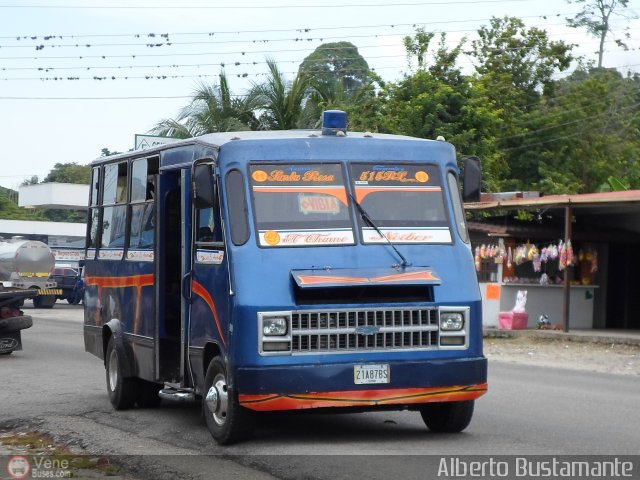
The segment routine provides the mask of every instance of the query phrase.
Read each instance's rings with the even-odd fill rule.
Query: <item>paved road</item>
[[[104,369],[100,360],[84,352],[82,337],[82,307],[60,303],[52,310],[33,310],[28,303],[24,311],[34,317],[34,327],[23,332],[24,350],[0,359],[0,425],[39,422],[41,428],[68,439],[75,439],[91,453],[104,454],[163,455],[127,459],[139,476],[197,478],[214,471],[239,478],[335,479],[360,478],[428,478],[424,468],[434,468],[428,455],[509,454],[638,454],[640,415],[640,383],[636,377],[611,375],[514,365],[494,362],[490,365],[490,393],[477,402],[474,420],[465,433],[457,435],[436,435],[428,432],[416,412],[390,412],[344,415],[280,415],[263,419],[251,442],[224,448],[214,444],[200,419],[199,406],[190,404],[166,404],[157,409],[116,412],[110,406],[105,390]]]

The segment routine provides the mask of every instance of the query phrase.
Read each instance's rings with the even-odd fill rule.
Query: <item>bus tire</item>
[[[162,388],[162,386],[156,383],[140,379],[138,382],[138,391],[136,401],[137,406],[143,408],[157,408],[161,403],[161,399],[158,393]]]
[[[134,406],[138,391],[137,386],[138,383],[135,377],[125,378],[122,373],[122,362],[124,361],[123,352],[119,352],[117,348],[113,337],[111,337],[108,344],[105,358],[106,380],[109,397],[111,403],[116,410],[121,410],[128,409]]]
[[[463,431],[470,423],[473,415],[474,407],[474,400],[467,401],[434,403],[424,404],[420,409],[421,416],[426,425],[431,431],[441,433],[457,433]]]
[[[232,389],[228,388],[228,376],[224,361],[219,356],[212,359],[207,369],[203,392],[202,409],[205,422],[214,440],[221,445],[227,445],[248,439],[252,434],[254,425],[253,412],[241,406],[237,399],[237,393]]]

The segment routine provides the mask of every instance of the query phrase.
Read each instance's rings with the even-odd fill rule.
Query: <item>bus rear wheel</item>
[[[421,406],[420,411],[422,418],[429,430],[441,433],[457,433],[463,431],[470,423],[473,415],[474,407],[474,400],[467,401],[435,403],[431,403]]]
[[[207,369],[205,380],[202,403],[203,415],[207,426],[214,440],[221,445],[227,445],[248,439],[253,431],[253,412],[239,405],[236,392],[228,386],[228,377],[225,364],[221,357],[215,357],[211,361]]]
[[[107,348],[105,360],[107,391],[108,389],[109,398],[112,405],[116,410],[121,410],[128,409],[133,407],[138,393],[137,384],[137,379],[133,377],[125,378],[122,373],[122,363],[124,360],[122,352],[119,352],[112,337],[109,341]]]

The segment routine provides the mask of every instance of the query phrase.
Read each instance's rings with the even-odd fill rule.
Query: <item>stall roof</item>
[[[597,241],[611,241],[619,237],[629,242],[640,241],[640,190],[625,191],[567,195],[552,195],[540,197],[526,197],[492,200],[464,204],[467,211],[487,212],[491,217],[482,219],[477,218],[468,222],[469,230],[494,236],[510,236],[535,238],[556,237],[565,229],[566,208],[570,207],[573,217],[579,217],[579,222],[575,222],[572,237]],[[520,221],[505,213],[511,210],[533,210],[539,212],[534,221]]]
[[[516,209],[556,208],[569,206],[576,207],[603,207],[616,205],[618,207],[627,205],[640,207],[640,190],[628,190],[623,191],[568,195],[568,194],[537,197],[517,198],[502,200],[495,200],[467,203],[465,203],[465,209],[470,210]]]

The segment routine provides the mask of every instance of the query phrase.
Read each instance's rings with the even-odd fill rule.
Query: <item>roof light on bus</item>
[[[323,112],[323,116],[322,135],[334,136],[341,132],[341,136],[346,135],[347,120],[345,111],[335,110],[328,110]]]

